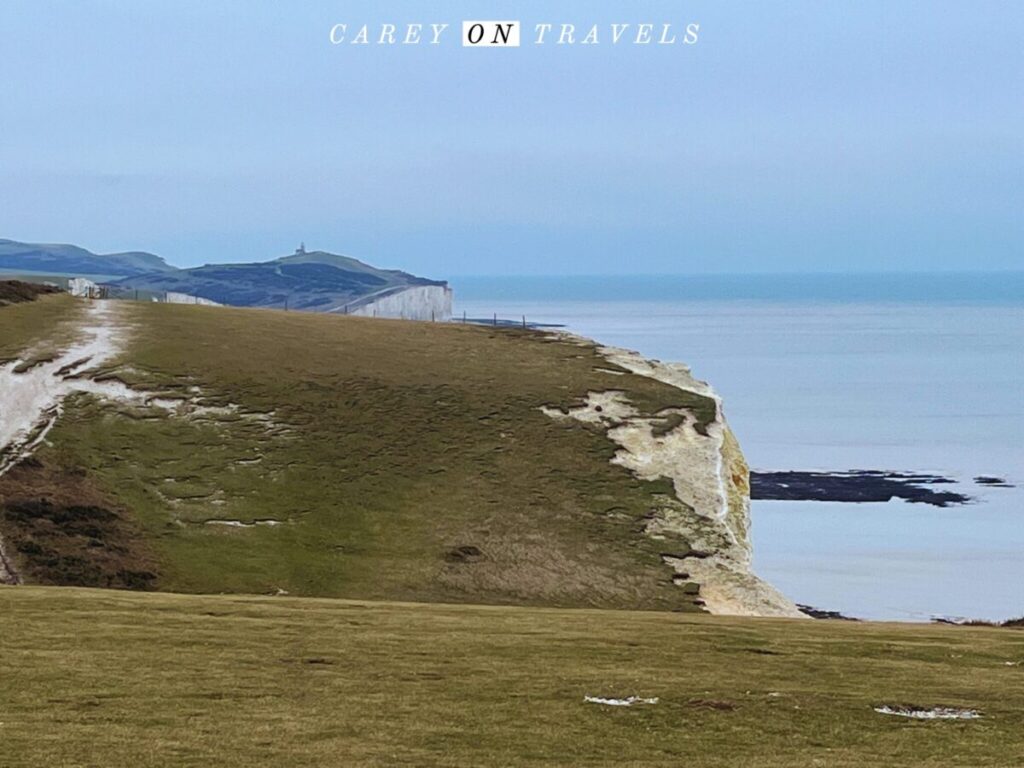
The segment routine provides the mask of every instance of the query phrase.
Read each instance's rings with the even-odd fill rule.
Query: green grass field
[[[380,603],[284,597],[196,596],[58,588],[0,587],[3,651],[0,655],[0,763],[8,768],[44,766],[446,766],[740,766],[748,768],[899,766],[1021,766],[1024,759],[1024,634],[1008,630],[820,621],[737,619],[667,613]],[[882,703],[977,708],[984,717],[969,721],[916,721],[873,712]],[[659,697],[658,704],[619,708],[583,703],[584,695]]]

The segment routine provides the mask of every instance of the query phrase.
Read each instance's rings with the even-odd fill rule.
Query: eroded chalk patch
[[[874,711],[882,714],[923,720],[950,719],[969,720],[982,718],[982,714],[976,710],[945,707],[921,708],[914,707],[885,705],[879,707],[875,707]]]
[[[644,698],[635,696],[631,696],[624,698],[616,698],[594,697],[587,695],[584,698],[584,702],[609,706],[626,707],[640,704],[645,705],[653,705],[658,703],[659,697]]]

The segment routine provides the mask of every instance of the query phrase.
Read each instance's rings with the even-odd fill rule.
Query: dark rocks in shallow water
[[[980,619],[969,619],[960,617],[938,616],[932,616],[932,622],[938,624],[969,627],[993,627],[1015,629],[1019,630],[1024,628],[1024,617],[1011,619],[1003,621],[992,621]]]
[[[801,604],[797,604],[797,608],[806,615],[816,619],[840,620],[849,621],[859,621],[859,619],[847,616],[837,611],[832,611],[816,608],[812,606]]]
[[[1015,486],[1011,484],[1004,478],[992,476],[978,476],[973,478],[976,485],[1005,488],[1014,488]]]
[[[914,503],[923,503],[941,507],[968,503],[972,498],[956,492],[935,490],[929,486],[954,483],[951,479],[934,475],[868,470],[853,470],[840,472],[788,471],[766,472],[751,472],[751,498],[755,500],[797,500],[856,502],[883,502],[898,498]]]

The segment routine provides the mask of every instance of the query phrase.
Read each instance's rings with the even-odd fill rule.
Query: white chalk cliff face
[[[543,411],[554,419],[569,418],[600,425],[620,448],[612,460],[644,480],[669,479],[674,486],[674,497],[659,498],[645,532],[654,539],[684,539],[690,548],[664,554],[663,559],[682,579],[700,583],[700,596],[710,613],[726,615],[806,617],[789,599],[751,572],[749,471],[739,447],[723,416],[720,400],[706,383],[696,380],[685,365],[647,360],[634,351],[598,346],[599,352],[608,360],[626,370],[715,400],[717,418],[701,433],[696,427],[696,416],[685,409],[672,409],[681,423],[660,435],[655,427],[669,413],[662,411],[657,419],[642,415],[621,391],[590,392],[584,405],[566,412],[545,407]],[[561,337],[590,345],[589,341],[563,333]]]

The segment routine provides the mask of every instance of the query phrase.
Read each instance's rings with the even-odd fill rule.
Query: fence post
[[[525,315],[523,315],[522,320],[522,325],[523,329],[526,329],[527,325],[526,322]]]
[[[496,326],[497,326],[497,318],[496,313],[494,313],[493,320],[493,325]]]

